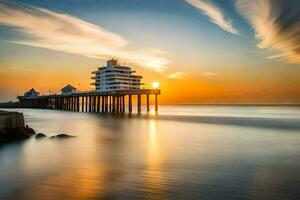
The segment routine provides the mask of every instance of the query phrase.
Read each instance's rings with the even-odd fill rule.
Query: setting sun
[[[153,82],[152,85],[153,88],[155,89],[159,88],[159,82]]]

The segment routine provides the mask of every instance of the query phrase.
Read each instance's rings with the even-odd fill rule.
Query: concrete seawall
[[[24,123],[24,118],[22,113],[14,112],[0,111],[0,130],[14,128],[23,128],[25,126]]]

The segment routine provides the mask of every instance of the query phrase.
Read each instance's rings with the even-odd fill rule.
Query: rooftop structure
[[[69,84],[67,85],[63,88],[61,90],[61,94],[63,95],[67,94],[71,94],[76,93],[77,88],[73,87],[73,86]]]
[[[92,78],[94,81],[91,85],[95,85],[95,90],[98,91],[106,91],[127,90],[135,90],[140,89],[142,76],[136,75],[134,75],[135,71],[132,70],[131,67],[126,66],[118,64],[117,60],[112,59],[107,61],[107,65],[99,68],[98,69],[98,70],[91,73],[93,74]]]
[[[39,95],[39,92],[35,91],[32,87],[32,89],[24,93],[24,96],[27,97],[35,97]]]

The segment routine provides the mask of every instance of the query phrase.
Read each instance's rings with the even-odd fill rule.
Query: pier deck
[[[155,111],[158,111],[158,95],[160,95],[160,89],[141,89],[137,90],[124,90],[110,91],[100,92],[94,91],[84,92],[80,92],[68,94],[54,94],[31,97],[22,96],[18,96],[19,101],[22,108],[31,108],[52,109],[72,111],[83,112],[102,112],[123,113],[127,110],[125,105],[128,105],[128,112],[131,113],[133,104],[133,96],[136,96],[137,102],[136,104],[138,113],[141,113],[142,95],[146,96],[146,104],[147,112],[151,111],[150,110],[150,97],[152,94],[155,98]]]

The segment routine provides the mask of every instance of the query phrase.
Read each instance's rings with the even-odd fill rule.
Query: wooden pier
[[[140,114],[142,110],[141,108],[142,102],[142,96],[146,96],[146,108],[148,113],[150,110],[150,96],[154,96],[155,107],[155,111],[158,112],[158,95],[160,95],[160,89],[140,89],[138,90],[123,90],[104,92],[81,92],[69,94],[60,94],[48,95],[32,97],[18,96],[19,101],[22,108],[29,108],[52,109],[70,111],[82,112],[115,113],[126,113],[126,106],[128,106],[128,112],[132,114],[133,102],[133,97],[136,96],[137,102],[136,104],[137,108],[137,112]]]

